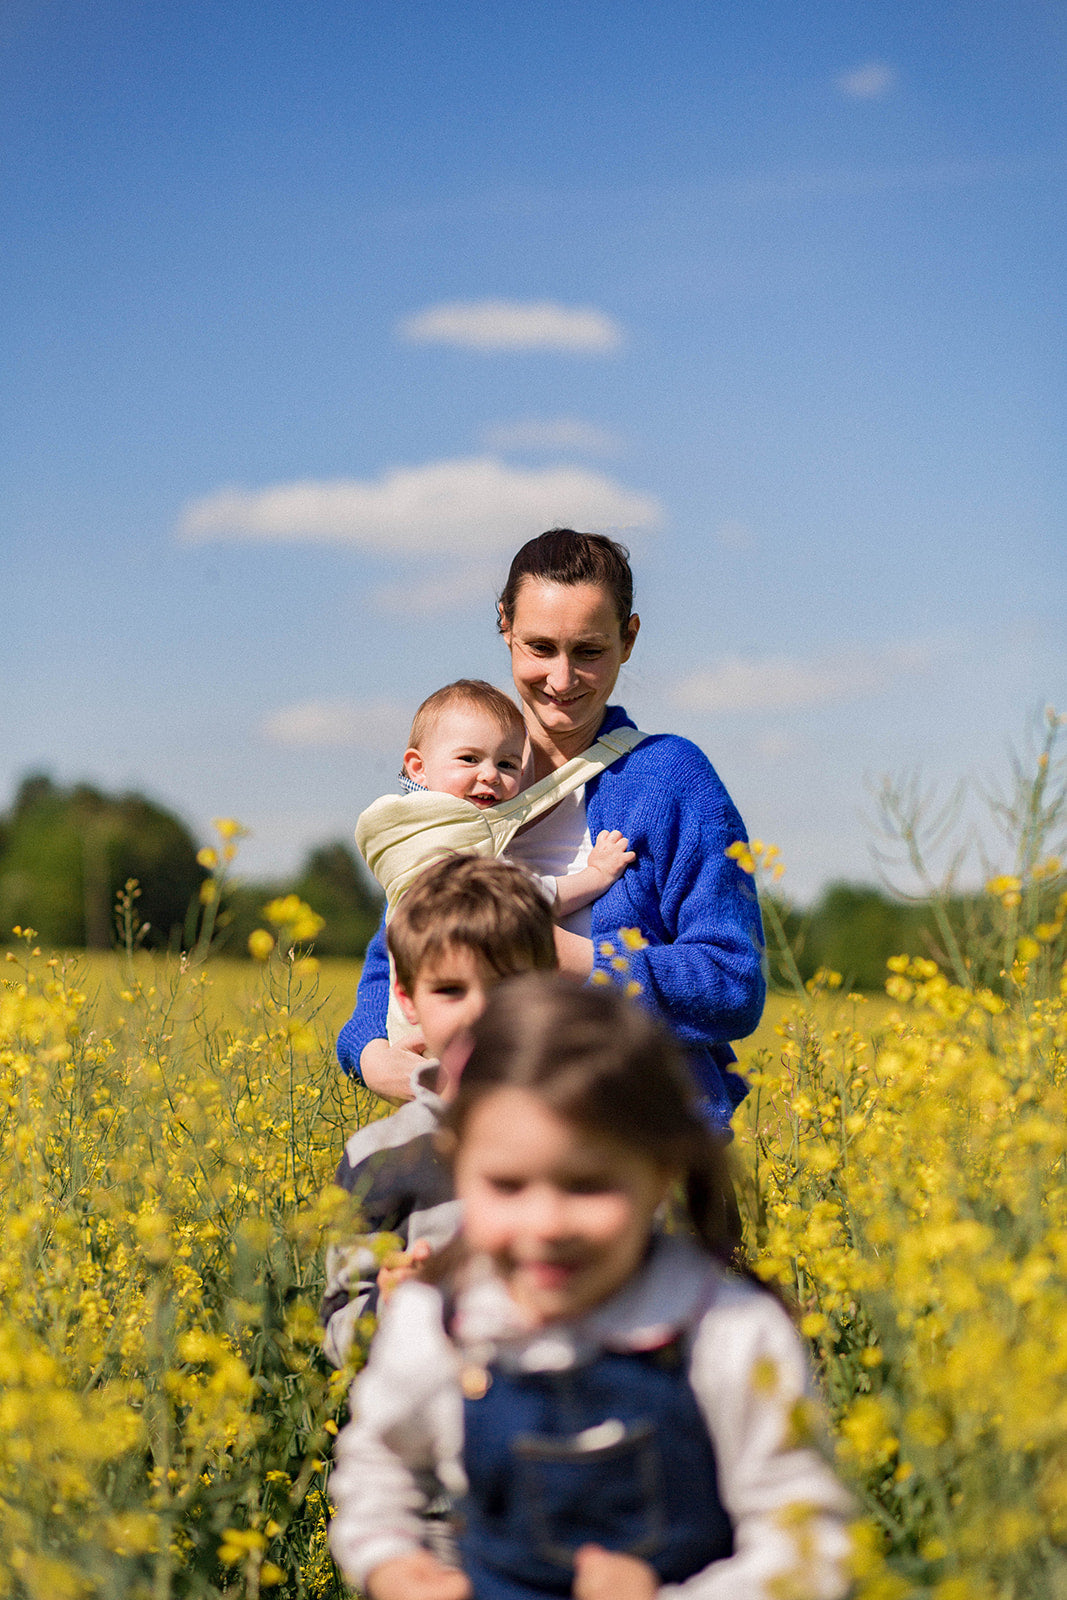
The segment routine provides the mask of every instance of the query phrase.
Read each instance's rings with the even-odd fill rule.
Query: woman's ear
[[[623,631],[623,638],[622,661],[626,662],[630,656],[640,628],[640,619],[637,613],[632,613]]]
[[[504,607],[503,602],[498,602],[497,606],[498,614],[498,630],[510,647],[511,631],[511,627],[507,619]]]

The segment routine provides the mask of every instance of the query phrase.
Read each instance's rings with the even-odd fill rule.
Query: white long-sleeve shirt
[[[615,1296],[579,1322],[526,1330],[498,1279],[475,1274],[458,1296],[449,1335],[443,1325],[441,1296],[435,1288],[412,1281],[395,1293],[373,1342],[367,1367],[353,1387],[353,1420],[338,1437],[330,1494],[336,1509],[330,1537],[333,1553],[349,1580],[362,1588],[377,1565],[429,1543],[421,1512],[429,1483],[435,1479],[456,1495],[464,1492],[462,1368],[491,1360],[526,1371],[582,1366],[597,1349],[648,1350],[686,1332],[690,1355],[688,1376],[714,1447],[720,1496],[734,1529],[734,1553],[680,1583],[661,1586],[660,1600],[770,1600],[785,1589],[798,1600],[838,1600],[847,1593],[851,1501],[826,1463],[812,1436],[813,1405],[806,1354],[787,1314],[770,1295],[725,1273],[691,1243],[675,1236],[658,1238],[645,1268]]]

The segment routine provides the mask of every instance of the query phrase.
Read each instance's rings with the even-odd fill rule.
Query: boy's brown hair
[[[554,970],[557,964],[552,913],[537,885],[524,870],[499,860],[457,854],[445,857],[427,867],[403,895],[388,925],[387,939],[400,985],[410,996],[422,967],[454,946],[470,950],[501,978],[532,970]]]
[[[471,707],[485,712],[506,732],[513,732],[525,740],[525,726],[520,709],[508,695],[484,680],[461,679],[439,689],[425,699],[415,712],[408,743],[410,748],[419,749],[434,730],[442,714],[456,706]]]

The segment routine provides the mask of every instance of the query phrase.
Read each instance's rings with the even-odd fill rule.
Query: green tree
[[[808,982],[820,968],[840,972],[847,988],[880,992],[886,980],[886,963],[892,955],[931,956],[944,966],[948,962],[930,899],[906,900],[887,894],[876,886],[836,881],[828,885],[813,906],[802,911],[770,895],[761,896],[768,930],[768,959],[771,981],[779,989],[789,989],[795,980],[788,958],[772,935],[776,919],[801,979]],[[959,897],[946,904],[946,915],[959,936],[986,913],[978,897]]]
[[[325,956],[350,956],[363,954],[379,922],[383,900],[381,893],[356,852],[342,841],[326,844],[311,851],[293,888],[295,892],[325,919],[325,926],[315,941],[316,952]]]
[[[886,979],[886,962],[891,955],[903,953],[918,955],[928,954],[932,930],[927,908],[894,901],[875,886],[837,882],[828,885],[807,920],[804,955],[809,975],[821,966],[841,973],[848,987],[860,990],[881,989]]]
[[[325,925],[314,941],[315,953],[322,956],[348,958],[362,957],[380,919],[383,896],[358,855],[345,842],[337,841],[311,849],[296,878],[258,882],[235,881],[227,890],[218,922],[221,948],[227,956],[247,956],[247,940],[253,930],[264,925],[264,906],[275,898],[294,892],[325,920]]]
[[[112,797],[87,784],[61,789],[45,774],[33,774],[21,784],[10,814],[0,830],[0,928],[6,933],[15,924],[34,927],[43,942],[60,947],[109,948],[113,941],[113,907],[117,893],[129,879],[136,878],[142,890],[137,908],[150,945],[164,945],[179,937],[190,902],[197,896],[204,874],[196,860],[197,844],[179,818],[136,792]]]

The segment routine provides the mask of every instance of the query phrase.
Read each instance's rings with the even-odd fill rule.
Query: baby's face
[[[443,713],[419,749],[411,748],[405,753],[404,766],[410,776],[432,791],[451,794],[486,809],[515,796],[521,787],[524,757],[525,736],[516,731],[504,731],[494,719],[476,707],[459,707]]]

